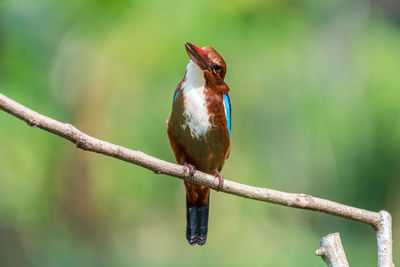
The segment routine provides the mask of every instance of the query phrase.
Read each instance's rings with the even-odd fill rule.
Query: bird
[[[220,173],[230,153],[231,145],[231,104],[228,85],[224,81],[226,70],[226,64],[224,60],[216,50],[209,46],[201,48],[185,41],[186,51],[190,59],[183,80],[178,84],[173,96],[172,111],[167,123],[167,134],[177,163],[188,167],[189,175],[193,177],[196,170],[213,175],[218,179],[218,191],[222,189],[224,180]],[[204,245],[207,239],[210,195],[210,188],[183,180],[186,191],[186,239],[190,245]]]

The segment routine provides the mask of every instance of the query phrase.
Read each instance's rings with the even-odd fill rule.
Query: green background
[[[188,59],[183,42],[189,41],[199,46],[213,46],[224,58],[228,66],[226,81],[231,88],[232,114],[232,151],[222,173],[228,180],[290,192],[301,192],[369,210],[387,209],[393,216],[394,259],[400,265],[400,121],[400,7],[396,1],[293,1],[230,0],[218,1],[136,1],[84,0],[62,1],[40,0],[2,0],[0,4],[0,92],[39,112],[61,121],[71,123],[90,135],[174,162],[174,158],[166,135],[166,120],[170,114],[173,91],[184,74]],[[208,241],[204,247],[192,247],[185,241],[185,205],[184,188],[180,180],[160,175],[121,161],[76,149],[73,144],[41,130],[33,128],[4,112],[0,112],[0,266],[326,266],[315,254],[321,236],[339,231],[351,266],[376,266],[376,238],[372,228],[363,224],[315,212],[297,210],[212,192]]]

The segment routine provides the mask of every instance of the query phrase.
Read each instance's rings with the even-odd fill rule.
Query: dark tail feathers
[[[186,237],[190,245],[196,245],[194,244],[203,245],[206,243],[208,227],[209,205],[209,199],[206,206],[197,206],[189,204],[186,197],[187,217],[187,224]]]

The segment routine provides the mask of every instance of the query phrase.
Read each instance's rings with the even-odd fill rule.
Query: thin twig
[[[207,186],[215,190],[218,188],[218,179],[211,175],[198,171],[191,178],[188,168],[153,157],[142,152],[133,150],[104,141],[90,136],[82,132],[70,124],[60,122],[40,114],[0,94],[0,109],[1,109],[26,122],[31,126],[40,128],[44,130],[60,136],[76,144],[77,148],[102,154],[122,160],[148,169],[158,174],[163,174],[183,179],[195,183]],[[371,225],[377,231],[378,239],[378,260],[379,266],[392,266],[385,263],[392,263],[391,220],[386,216],[390,213],[384,212],[378,213],[345,205],[335,202],[299,193],[289,193],[266,188],[255,187],[238,183],[224,179],[224,185],[219,191],[247,198],[297,208],[317,211],[353,220],[365,223]]]
[[[316,251],[316,255],[321,257],[326,263],[329,267],[349,267],[346,255],[344,251],[343,247],[339,233],[335,233],[324,236],[319,243],[321,247]]]

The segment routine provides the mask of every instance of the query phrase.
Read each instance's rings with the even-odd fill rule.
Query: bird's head
[[[226,72],[226,65],[224,60],[213,48],[208,46],[201,48],[194,45],[186,41],[185,46],[186,50],[190,58],[204,73],[204,77],[208,83],[217,83],[215,84],[223,83]]]

